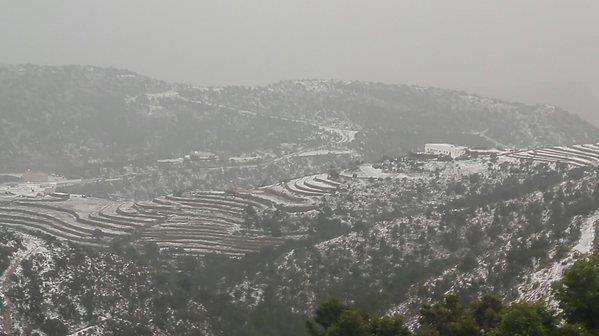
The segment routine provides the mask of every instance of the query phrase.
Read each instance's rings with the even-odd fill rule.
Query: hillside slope
[[[347,192],[326,201],[332,207],[321,211],[315,221],[316,235],[338,225],[351,227],[350,232],[316,241],[311,245],[296,247],[267,259],[254,267],[245,267],[238,270],[227,287],[235,303],[269,316],[283,316],[282,312],[304,314],[312,312],[315,306],[331,297],[341,298],[367,311],[383,313],[397,312],[415,317],[422,302],[441,299],[447,292],[470,298],[489,292],[499,294],[508,300],[529,299],[550,299],[550,284],[560,279],[563,271],[579,254],[592,252],[598,248],[595,232],[599,226],[599,193],[595,169],[557,167],[553,165],[506,161],[500,164],[491,164],[485,160],[477,162],[456,162],[425,166],[410,161],[385,163],[386,167],[417,168],[419,177],[353,182],[347,186]]]
[[[598,130],[578,117],[554,106],[546,105],[528,105],[506,102],[474,95],[463,92],[414,86],[350,81],[303,80],[281,82],[264,87],[250,88],[233,87],[216,90],[189,90],[184,93],[201,99],[273,116],[309,121],[341,128],[359,130],[356,146],[365,153],[369,153],[376,157],[381,154],[396,154],[406,151],[420,149],[424,142],[441,141],[473,145],[499,145],[523,147],[577,143],[585,143],[598,138]]]
[[[493,292],[510,301],[522,299],[549,299],[549,286],[578,255],[598,249],[599,193],[597,170],[592,167],[576,167],[552,163],[536,163],[504,157],[496,158],[485,157],[458,161],[444,161],[403,158],[382,161],[370,167],[369,172],[381,171],[388,175],[384,179],[372,176],[340,177],[339,188],[322,199],[322,206],[304,213],[266,212],[256,218],[254,229],[279,223],[304,233],[300,238],[235,259],[214,253],[198,259],[167,249],[159,250],[156,244],[130,245],[122,240],[114,239],[108,249],[96,250],[62,242],[43,235],[48,252],[34,256],[21,266],[7,295],[15,303],[13,320],[40,330],[46,327],[45,320],[56,319],[68,330],[90,327],[98,329],[91,335],[123,335],[127,328],[140,327],[140,334],[195,335],[304,335],[303,322],[318,304],[332,297],[340,298],[370,313],[399,312],[413,319],[422,303],[440,299],[448,292],[467,298],[477,297],[480,293]]]
[[[0,141],[3,145],[0,151],[0,170],[45,169],[63,170],[68,168],[95,165],[136,162],[199,150],[210,150],[237,153],[263,148],[272,150],[282,143],[310,142],[316,130],[314,126],[302,125],[285,121],[274,121],[223,110],[211,105],[180,99],[170,94],[175,86],[138,75],[128,71],[93,67],[68,66],[64,67],[41,67],[28,65],[0,68]]]
[[[47,169],[60,170],[91,165],[135,163],[198,149],[236,154],[260,150],[278,153],[286,143],[304,149],[328,147],[350,147],[369,157],[377,157],[382,154],[396,154],[421,148],[424,142],[443,141],[475,146],[502,145],[523,147],[596,142],[599,138],[599,130],[581,119],[553,106],[533,106],[514,104],[454,91],[402,85],[389,85],[376,83],[311,80],[282,82],[263,87],[195,88],[188,85],[166,83],[123,70],[75,66],[58,67],[23,65],[0,67],[0,170]]]

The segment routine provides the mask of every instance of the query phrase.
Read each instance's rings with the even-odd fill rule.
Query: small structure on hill
[[[425,145],[425,154],[431,155],[448,156],[452,158],[458,158],[463,156],[467,154],[468,149],[466,147],[449,144],[441,143],[430,143]]]

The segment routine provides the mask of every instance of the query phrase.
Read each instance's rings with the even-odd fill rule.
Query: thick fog
[[[526,102],[547,102],[562,105],[599,122],[599,56],[599,1],[523,0],[497,1],[463,0],[450,1],[260,0],[97,1],[62,0],[58,1],[5,1],[0,12],[0,63],[73,64],[88,64],[126,68],[165,80],[203,85],[260,84],[286,79],[307,77],[350,79],[429,85],[466,90]]]

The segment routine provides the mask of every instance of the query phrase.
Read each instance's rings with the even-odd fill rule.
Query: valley
[[[0,151],[0,241],[3,264],[4,332],[28,330],[49,335],[305,335],[304,322],[320,304],[334,297],[370,314],[402,315],[416,329],[422,304],[441,301],[448,293],[472,302],[483,293],[494,293],[507,303],[525,299],[556,303],[549,289],[578,258],[596,251],[599,202],[599,129],[554,106],[516,104],[443,89],[353,81],[311,80],[286,81],[264,86],[208,88],[162,82],[125,70],[73,66],[53,67],[27,65],[0,67],[0,107],[5,111],[0,120],[4,146]]]

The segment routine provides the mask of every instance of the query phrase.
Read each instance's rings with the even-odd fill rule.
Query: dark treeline
[[[440,302],[432,304],[425,304],[421,307],[417,326],[414,331],[409,329],[402,315],[379,316],[366,313],[350,305],[335,299],[322,303],[316,310],[312,318],[306,322],[306,329],[309,336],[588,336],[599,335],[599,254],[578,261],[567,271],[562,279],[553,285],[553,293],[558,300],[561,314],[551,309],[543,302],[518,302],[507,304],[496,296],[487,294],[471,302],[462,302],[458,296],[448,295]]]

